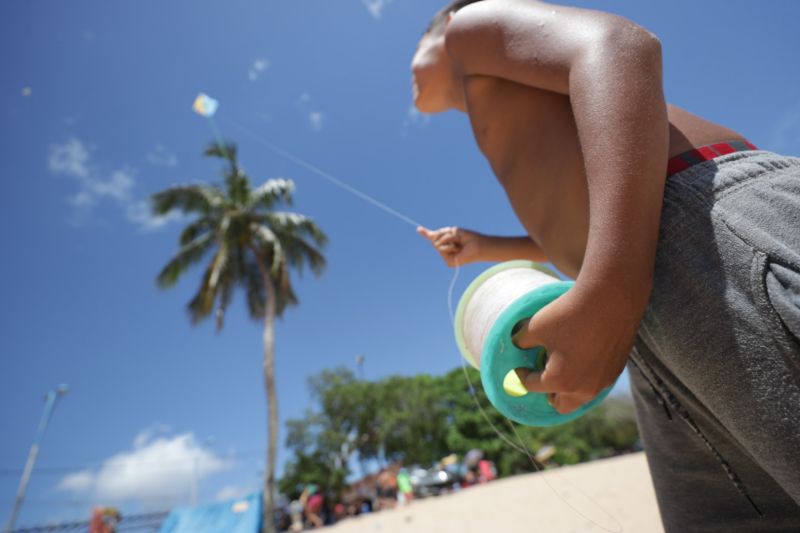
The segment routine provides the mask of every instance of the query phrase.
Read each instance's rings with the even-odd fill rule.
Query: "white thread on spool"
[[[486,422],[498,436],[504,442],[513,449],[527,456],[535,471],[541,471],[527,445],[523,440],[513,423],[509,419],[504,419],[514,433],[518,444],[513,442],[508,436],[497,428],[481,404],[475,392],[475,388],[464,363],[464,359],[474,364],[463,337],[463,324],[469,322],[463,318],[466,314],[463,308],[470,303],[478,287],[486,279],[502,268],[510,268],[514,265],[506,267],[499,265],[480,276],[470,284],[459,302],[458,309],[454,314],[453,307],[453,292],[461,267],[457,262],[448,290],[448,308],[451,321],[455,326],[457,342],[462,355],[461,366],[465,379],[469,386],[470,394],[476,406]],[[613,529],[597,522],[572,503],[555,488],[545,476],[543,480],[551,491],[555,495],[576,514],[601,529],[610,533],[622,533],[624,529],[615,516],[610,513],[593,499],[587,495],[578,486],[572,485],[599,509],[614,521],[617,527]],[[538,267],[534,263],[525,261],[515,261],[516,268],[534,269]],[[559,280],[554,275],[544,274],[548,278],[547,283]],[[529,290],[544,286],[544,282]]]
[[[459,327],[464,340],[464,347],[473,358],[476,365],[480,369],[480,357],[486,339],[497,318],[519,298],[532,291],[548,284],[559,281],[556,277],[547,274],[533,268],[532,263],[524,262],[515,262],[505,267],[491,273],[484,279],[475,280],[479,284],[470,295],[470,287],[464,295],[469,299],[461,304],[464,306]]]

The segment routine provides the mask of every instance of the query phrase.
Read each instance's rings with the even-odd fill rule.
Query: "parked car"
[[[410,469],[409,474],[415,497],[422,498],[429,496],[437,496],[443,493],[452,491],[461,482],[462,478],[458,464],[442,468],[437,466],[427,469],[419,467]]]

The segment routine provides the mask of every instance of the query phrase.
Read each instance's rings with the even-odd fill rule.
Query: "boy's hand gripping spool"
[[[527,261],[509,261],[488,269],[472,282],[460,299],[455,318],[455,336],[462,355],[476,368],[480,370],[482,384],[489,400],[503,415],[517,422],[531,426],[553,426],[573,420],[599,404],[608,394],[612,387],[605,388],[592,400],[570,414],[560,414],[548,403],[546,394],[526,392],[514,371],[517,367],[541,371],[544,367],[547,356],[544,347],[521,350],[511,340],[520,322],[525,322],[541,309],[567,291],[574,282],[561,281],[541,265]]]

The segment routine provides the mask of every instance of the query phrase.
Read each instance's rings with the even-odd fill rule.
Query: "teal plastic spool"
[[[511,341],[515,326],[521,321],[529,319],[538,311],[570,289],[574,283],[565,281],[555,281],[531,291],[519,297],[497,317],[485,340],[480,359],[481,382],[489,400],[504,416],[521,424],[540,427],[559,425],[576,419],[595,407],[608,395],[613,386],[604,389],[592,400],[569,414],[561,414],[547,402],[547,395],[542,393],[528,393],[522,396],[511,396],[504,390],[503,383],[505,376],[515,368],[529,368],[540,372],[544,368],[545,354],[543,347],[520,349]],[[465,303],[474,293],[479,285],[494,273],[510,268],[526,267],[545,270],[538,264],[522,261],[516,261],[495,266],[482,274],[469,287],[462,298],[456,320],[456,337],[463,354],[474,366],[474,361],[464,343],[463,334],[459,329],[463,316]]]

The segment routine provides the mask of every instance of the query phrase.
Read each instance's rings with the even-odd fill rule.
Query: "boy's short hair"
[[[434,34],[442,32],[444,30],[445,24],[450,13],[455,12],[465,6],[481,0],[453,0],[435,15],[426,29],[425,34],[434,33]]]

